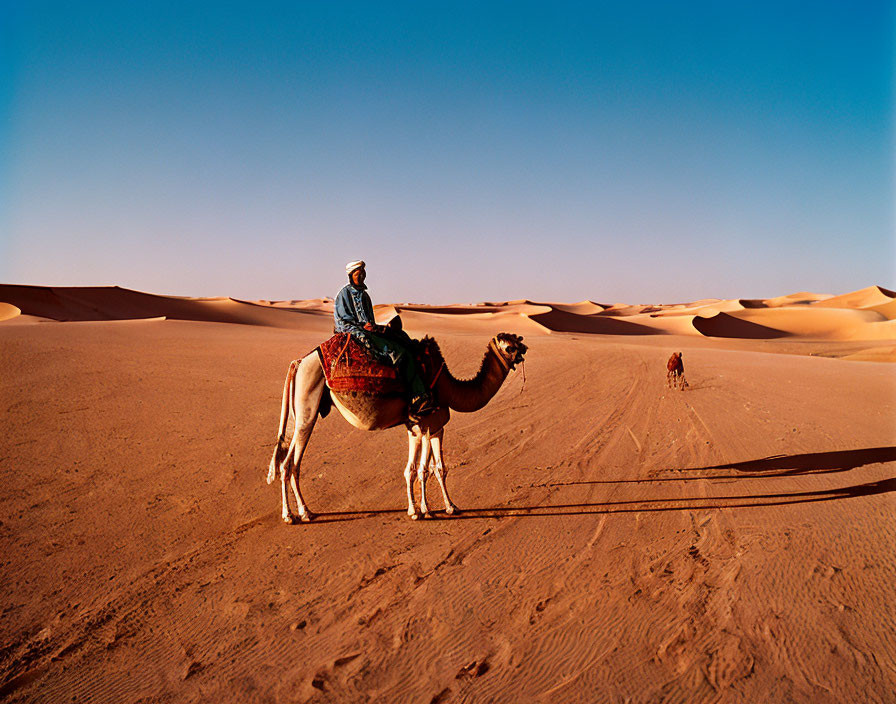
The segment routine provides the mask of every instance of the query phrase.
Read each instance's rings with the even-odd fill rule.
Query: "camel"
[[[284,386],[277,443],[269,467],[267,482],[271,484],[279,470],[281,482],[282,520],[289,524],[311,521],[314,517],[304,502],[299,485],[300,466],[304,452],[318,417],[328,414],[331,403],[349,423],[361,430],[380,430],[403,424],[407,427],[409,450],[405,471],[409,516],[413,519],[431,516],[426,500],[425,482],[430,464],[439,484],[447,515],[454,514],[458,510],[449,497],[446,486],[447,469],[442,458],[444,428],[450,417],[450,411],[473,412],[482,409],[498,391],[511,370],[523,360],[527,348],[519,335],[500,333],[489,341],[479,372],[470,380],[457,380],[448,370],[435,340],[427,337],[421,343],[437,361],[438,374],[432,389],[437,409],[421,418],[410,418],[405,398],[358,393],[335,393],[327,385],[318,354],[314,352],[290,363]],[[419,512],[413,500],[414,465],[420,489]],[[289,506],[288,483],[297,502],[298,518],[293,514]],[[290,417],[295,419],[293,437],[288,441],[286,430]]]
[[[681,352],[674,352],[667,363],[667,386],[671,388],[678,388],[682,390],[689,385],[684,376],[684,370]]]

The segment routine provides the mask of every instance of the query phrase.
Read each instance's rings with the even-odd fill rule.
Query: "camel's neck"
[[[503,383],[508,373],[508,368],[497,359],[496,354],[490,349],[485,355],[480,370],[474,378],[467,380],[457,380],[445,367],[440,375],[435,388],[439,402],[456,411],[465,412],[471,412],[479,410],[485,406],[497,392]]]

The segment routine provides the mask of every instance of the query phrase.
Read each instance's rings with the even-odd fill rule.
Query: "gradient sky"
[[[522,298],[670,303],[708,297],[767,297],[802,291],[841,293],[874,284],[896,286],[894,227],[894,6],[892,2],[671,2],[565,3],[286,2],[14,3],[0,1],[0,282],[51,285],[118,285],[163,294],[270,299],[331,297],[344,282],[344,261],[363,257],[374,302],[465,302]]]

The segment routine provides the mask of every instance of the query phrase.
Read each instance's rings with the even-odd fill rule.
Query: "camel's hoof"
[[[432,516],[430,512],[426,511],[424,511],[421,516],[424,519],[430,519]]]
[[[291,525],[295,525],[298,521],[297,517],[291,514],[281,517],[285,524]]]
[[[307,523],[311,522],[314,518],[315,516],[316,515],[310,512],[306,512],[305,514],[300,515],[300,519],[302,523]]]
[[[420,516],[419,514],[415,512],[416,513],[410,513],[409,516],[411,519],[412,520],[419,520]]]
[[[455,515],[456,513],[460,513],[456,506],[451,505],[446,508],[446,514],[451,515]]]

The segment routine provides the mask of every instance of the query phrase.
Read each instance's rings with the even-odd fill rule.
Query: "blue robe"
[[[389,361],[393,366],[397,366],[406,353],[400,344],[379,334],[365,330],[363,326],[367,323],[376,324],[371,299],[365,285],[357,286],[350,283],[343,287],[336,296],[334,303],[335,332],[351,334],[354,338],[381,359]]]

